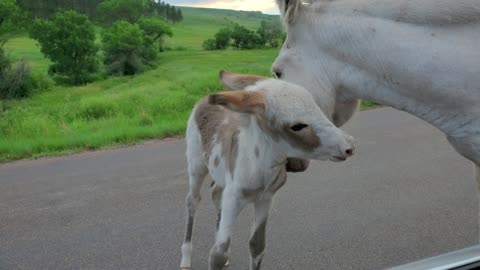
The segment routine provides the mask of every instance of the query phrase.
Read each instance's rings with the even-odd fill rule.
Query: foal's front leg
[[[228,253],[232,232],[237,216],[247,203],[247,200],[238,192],[232,188],[226,188],[223,193],[221,212],[219,226],[216,237],[216,241],[210,252],[209,265],[209,270],[221,270],[228,263]]]
[[[266,242],[266,227],[269,211],[271,206],[272,198],[271,197],[267,198],[262,198],[254,202],[255,214],[255,220],[252,235],[249,241],[251,260],[251,270],[259,270],[263,259]]]

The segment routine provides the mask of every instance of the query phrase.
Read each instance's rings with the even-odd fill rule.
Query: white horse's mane
[[[287,24],[295,21],[296,17],[301,16],[306,9],[317,11],[327,9],[332,12],[344,12],[347,10],[353,10],[356,12],[360,12],[369,16],[407,23],[416,24],[443,25],[452,25],[478,23],[480,22],[480,0],[301,0],[291,0],[289,1],[278,1],[280,9],[284,8],[283,19]],[[289,2],[289,7],[282,6],[281,2]]]

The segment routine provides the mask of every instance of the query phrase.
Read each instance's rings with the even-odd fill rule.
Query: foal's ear
[[[257,84],[255,83],[262,80],[268,79],[267,77],[263,77],[254,75],[246,75],[238,74],[227,71],[222,70],[221,72],[220,70],[219,76],[222,81],[223,82],[225,87],[229,90],[242,90],[251,85]]]
[[[277,0],[277,4],[279,8],[282,20],[284,23],[289,24],[293,23],[298,16],[300,16],[300,14],[303,8],[304,8],[303,4],[301,0]]]
[[[266,99],[264,94],[260,92],[256,91],[249,91],[237,90],[235,91],[228,91],[209,95],[208,102],[213,105],[221,105],[233,111],[245,113],[252,113],[263,112],[265,109],[265,105]]]

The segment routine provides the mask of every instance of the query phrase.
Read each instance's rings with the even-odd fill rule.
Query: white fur
[[[408,112],[428,122],[445,133],[448,139],[458,152],[480,166],[480,0],[352,0],[315,1],[311,6],[302,5],[299,0],[289,1],[295,8],[285,9],[283,0],[278,0],[285,20],[293,23],[287,23],[287,39],[273,66],[273,71],[282,74],[282,79],[304,86],[315,96],[318,104],[329,115],[345,115],[347,120],[350,113],[342,104],[347,104],[357,98],[367,99]]]
[[[223,191],[219,202],[217,195],[212,195],[214,203],[221,216],[215,243],[210,254],[210,263],[209,269],[214,270],[222,268],[228,259],[228,247],[236,217],[243,208],[249,203],[254,203],[256,213],[255,217],[254,232],[263,235],[262,228],[262,223],[266,222],[272,199],[280,183],[286,179],[285,164],[288,157],[308,158],[325,160],[338,156],[345,156],[346,150],[352,148],[351,138],[333,125],[313,101],[311,94],[302,88],[283,81],[271,79],[261,81],[252,86],[248,87],[246,91],[260,91],[266,95],[265,111],[261,113],[268,119],[276,119],[275,123],[293,123],[300,121],[307,123],[314,129],[317,135],[321,140],[321,145],[310,151],[295,148],[281,138],[272,138],[260,128],[254,113],[236,113],[236,119],[238,123],[238,151],[233,172],[229,171],[226,165],[228,161],[222,155],[221,134],[215,134],[215,139],[206,160],[201,143],[201,133],[195,120],[196,106],[188,123],[187,134],[187,156],[190,179],[190,189],[187,199],[187,225],[189,216],[193,217],[200,198],[200,187],[207,170],[214,180],[213,192],[219,189]],[[258,237],[252,237],[251,252],[251,270],[258,270],[264,253],[255,254],[255,249],[262,246],[262,241],[257,241]],[[189,269],[191,265],[191,242],[185,241],[182,248],[182,259],[181,268]],[[285,176],[279,180],[275,177],[280,174]],[[216,166],[214,160],[219,158],[219,162]]]

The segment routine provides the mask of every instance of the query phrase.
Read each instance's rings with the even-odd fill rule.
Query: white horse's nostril
[[[354,148],[350,148],[345,151],[345,152],[348,157],[354,156],[353,155],[355,151],[355,149]]]

